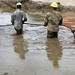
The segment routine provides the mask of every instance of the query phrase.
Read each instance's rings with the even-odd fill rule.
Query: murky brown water
[[[58,39],[54,38],[55,39],[47,39],[46,36],[47,32],[46,31],[46,27],[41,26],[31,25],[24,24],[24,33],[21,35],[17,36],[15,31],[13,27],[13,26],[0,27],[0,75],[68,75],[75,75],[75,46],[73,34],[71,33],[70,29],[67,28],[63,26],[60,26],[60,29]],[[43,23],[44,21],[44,16],[40,13],[27,13],[27,15],[28,21],[26,22],[33,23]],[[11,13],[0,13],[0,25],[4,25],[12,23],[10,21],[10,19]],[[68,24],[70,23],[66,22],[69,18],[74,19],[74,22],[73,20],[68,20],[75,24],[75,15],[71,16],[73,15],[68,13],[66,14],[67,13],[63,14],[64,18],[64,24]]]

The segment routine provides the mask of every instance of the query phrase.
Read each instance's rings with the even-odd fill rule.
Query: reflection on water
[[[66,75],[66,73],[70,75],[75,75],[75,57],[75,44],[73,44],[73,39],[74,41],[73,35],[69,29],[67,27],[61,26],[60,27],[58,39],[55,38],[51,39],[47,39],[46,36],[47,32],[47,28],[43,26],[30,25],[26,24],[28,25],[24,25],[24,31],[23,35],[17,36],[18,35],[12,36],[15,32],[13,26],[4,27],[0,27],[0,56],[1,60],[0,67],[0,75],[1,75],[5,72],[10,72],[10,75],[41,75]],[[43,23],[44,16],[38,17],[41,15],[36,13],[34,14],[28,14],[28,23]],[[4,25],[6,24],[10,24],[10,15],[12,14],[6,13],[0,15],[0,24]],[[18,59],[20,59],[26,59],[24,62],[24,60],[22,61]],[[55,71],[55,68],[60,68],[56,70],[58,71]],[[65,23],[67,19],[68,18],[65,18]],[[42,22],[41,20],[42,18]],[[60,45],[61,43],[61,47]]]
[[[18,35],[20,36],[15,36],[14,39],[14,44],[13,42],[14,47],[14,51],[19,54],[19,55],[21,59],[25,59],[25,55],[28,51],[27,48],[27,44],[23,37],[23,35]]]
[[[52,38],[54,39],[47,39],[46,46],[47,44],[47,46],[46,50],[48,59],[53,62],[53,66],[56,68],[60,67],[59,66],[59,63],[58,62],[62,56],[62,49],[60,45],[59,40],[56,38]]]

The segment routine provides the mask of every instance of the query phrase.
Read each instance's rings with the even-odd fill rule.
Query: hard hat
[[[49,6],[56,8],[58,8],[58,4],[55,2],[54,2]]]
[[[16,5],[16,6],[21,5],[22,7],[22,5],[19,1]]]

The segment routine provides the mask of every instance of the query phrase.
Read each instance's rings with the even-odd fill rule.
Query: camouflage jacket
[[[25,20],[26,22],[27,20],[26,14],[22,11],[19,10],[21,9],[17,9],[11,16],[11,21],[14,26],[14,28],[19,29],[20,29],[24,26],[22,26]]]
[[[59,30],[59,24],[62,24],[62,17],[58,11],[52,11],[48,13],[47,14],[45,18],[45,22],[44,26],[47,26],[47,30],[51,32],[58,32]]]

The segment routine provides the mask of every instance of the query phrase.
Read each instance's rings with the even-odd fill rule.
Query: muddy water
[[[73,34],[71,33],[70,29],[67,28],[63,26],[60,26],[60,30],[59,32],[58,39],[54,38],[55,39],[47,39],[46,36],[47,32],[46,30],[47,28],[42,26],[30,25],[24,24],[24,30],[23,34],[18,36],[15,31],[13,27],[14,26],[8,26],[0,27],[0,75],[68,75],[75,75],[75,46]],[[44,15],[40,13],[27,13],[28,23],[44,23]],[[4,25],[12,23],[10,21],[10,19],[11,13],[0,13],[0,25]],[[68,22],[68,19],[66,18],[71,17],[73,19],[75,19],[74,14],[73,16],[65,13],[64,15],[63,13],[64,19],[64,24],[66,23],[66,19]]]

